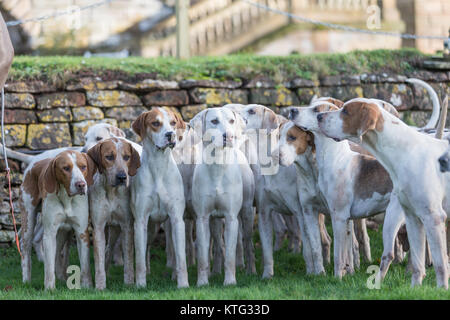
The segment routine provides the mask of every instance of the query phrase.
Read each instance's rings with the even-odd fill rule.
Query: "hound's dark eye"
[[[81,171],[85,171],[87,167],[84,165],[80,167]]]
[[[128,155],[124,155],[123,158],[123,160],[128,161],[130,158],[130,156]]]
[[[114,155],[108,155],[104,157],[109,161],[113,161],[114,159]]]
[[[211,124],[212,122],[215,126],[216,125],[219,123],[218,119],[215,119],[211,120]]]
[[[96,141],[101,141],[102,139],[102,137],[96,137]]]
[[[171,126],[175,126],[176,125],[176,121],[172,121],[170,124]]]
[[[348,115],[348,111],[346,109],[342,109],[342,113],[345,115]]]
[[[160,122],[159,121],[156,121],[152,122],[152,124],[155,128],[156,127],[160,126]]]
[[[296,139],[296,137],[292,135],[288,135],[287,138],[288,141],[295,141]]]
[[[235,120],[233,119],[232,118],[229,122],[230,124],[234,124]]]
[[[69,172],[71,168],[69,166],[65,166],[64,168],[63,166],[63,170]]]
[[[248,112],[248,114],[253,115],[256,113],[254,109],[249,109]]]

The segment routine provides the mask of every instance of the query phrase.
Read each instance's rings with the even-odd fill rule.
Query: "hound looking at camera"
[[[244,175],[250,178],[254,177],[247,160],[236,144],[241,139],[241,135],[245,125],[241,117],[235,112],[227,108],[209,108],[196,115],[190,123],[199,141],[203,141],[202,150],[202,163],[196,165],[193,176],[192,195],[192,201],[196,216],[197,253],[198,277],[197,286],[208,285],[209,267],[209,254],[210,234],[209,219],[225,218],[225,274],[224,285],[236,284],[235,270],[236,248],[238,233],[238,216],[243,208],[244,188]],[[247,240],[251,240],[252,230],[246,230],[248,226],[253,226],[252,221],[245,221],[253,216],[253,210],[243,210],[243,226],[244,246]]]
[[[390,233],[383,232],[383,240],[385,248],[390,248],[389,252],[393,255],[395,238],[403,220],[403,214],[395,195],[391,195],[392,183],[388,173],[375,158],[352,151],[347,140],[337,142],[323,134],[319,127],[317,115],[321,112],[339,109],[329,102],[317,102],[311,106],[303,108],[291,108],[290,117],[294,124],[303,130],[313,132],[316,151],[316,158],[318,170],[318,185],[321,193],[326,199],[333,225],[334,243],[335,274],[338,278],[343,276],[346,268],[345,261],[352,261],[351,239],[349,236],[350,220],[366,218],[377,214],[386,211],[385,223],[382,231],[390,230]],[[287,135],[287,141],[295,141],[294,136]]]
[[[142,114],[133,122],[132,127],[135,133],[141,137],[143,144],[143,150],[141,160],[141,166],[131,184],[131,209],[134,219],[134,230],[136,261],[136,286],[141,287],[146,287],[146,264],[147,230],[149,219],[152,224],[164,222],[166,219],[170,219],[176,265],[177,283],[179,288],[189,286],[187,273],[185,245],[185,226],[183,218],[185,207],[184,191],[182,178],[172,154],[172,150],[177,142],[176,129],[183,129],[184,123],[181,123],[174,113],[163,108],[155,108]]]
[[[375,103],[355,101],[351,100],[346,102],[341,110],[323,113],[319,113],[317,117],[320,128],[325,135],[337,140],[349,139],[361,145],[375,156],[389,173],[393,183],[393,192],[397,197],[405,213],[413,272],[412,277],[412,286],[420,285],[425,275],[425,234],[430,246],[438,287],[448,288],[448,262],[446,246],[445,223],[447,219],[450,206],[450,200],[446,196],[450,191],[450,176],[439,173],[439,165],[436,160],[444,153],[448,145],[447,141],[436,139],[416,131],[392,115]]]
[[[105,258],[105,227],[108,227],[110,236],[109,251],[113,249],[120,231],[124,258],[124,284],[134,284],[133,235],[133,219],[130,210],[130,192],[129,188],[130,177],[135,176],[140,164],[140,155],[126,140],[118,138],[111,138],[100,142],[88,150],[88,154],[96,164],[97,169],[93,177],[93,184],[89,189],[89,205],[90,215],[94,231],[95,284],[97,289],[105,289],[106,285]]]
[[[36,215],[40,207],[42,208],[43,242],[45,274],[45,289],[55,289],[55,260],[62,247],[73,229],[76,236],[81,268],[81,283],[83,287],[91,287],[91,279],[89,261],[89,244],[88,221],[89,212],[87,190],[89,185],[93,184],[93,176],[96,166],[88,155],[73,151],[64,151],[55,157],[36,162],[32,167],[27,169],[24,174],[25,178],[21,187],[20,203],[22,208],[22,274],[24,282],[31,282],[31,245]]]

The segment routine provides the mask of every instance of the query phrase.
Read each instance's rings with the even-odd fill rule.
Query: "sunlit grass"
[[[57,289],[51,292],[43,290],[43,264],[33,259],[32,283],[28,285],[22,284],[21,280],[20,257],[14,248],[0,250],[0,299],[158,299],[298,299],[450,299],[450,292],[436,288],[435,276],[433,268],[427,269],[427,276],[422,287],[416,288],[410,288],[410,274],[405,274],[406,262],[399,265],[393,265],[389,271],[387,277],[380,290],[369,290],[366,286],[367,279],[370,275],[365,272],[370,264],[362,263],[361,268],[353,275],[345,276],[343,280],[338,280],[332,276],[332,266],[327,266],[327,274],[323,276],[309,276],[305,274],[305,265],[301,255],[289,253],[286,246],[279,252],[275,253],[275,276],[270,280],[262,280],[260,276],[262,271],[261,260],[261,249],[258,242],[256,246],[258,275],[246,275],[241,269],[237,273],[237,286],[223,287],[223,274],[210,277],[210,286],[199,288],[195,287],[197,275],[196,267],[189,268],[190,289],[176,289],[176,282],[171,280],[171,271],[165,267],[165,254],[163,248],[157,248],[153,250],[151,265],[152,271],[148,278],[148,284],[146,289],[138,289],[123,285],[123,273],[122,268],[115,266],[111,268],[107,283],[107,289],[101,292],[94,289],[68,290],[64,282],[57,281]],[[378,260],[382,253],[381,239],[381,231],[375,232],[369,229],[373,258]],[[71,263],[78,264],[75,247],[72,251]]]

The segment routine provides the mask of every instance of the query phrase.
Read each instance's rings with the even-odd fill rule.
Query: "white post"
[[[176,27],[176,54],[178,59],[182,59],[189,58],[190,54],[190,48],[189,43],[190,45],[189,32],[189,18],[188,14],[189,0],[176,0],[176,18],[177,22]]]

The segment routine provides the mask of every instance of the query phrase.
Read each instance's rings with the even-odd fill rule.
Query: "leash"
[[[4,103],[5,105],[4,96],[4,88],[2,88],[1,93],[1,114],[2,112],[1,121],[1,129],[3,149],[3,153],[6,169],[6,175],[8,182],[9,196],[9,200],[13,222],[14,229],[15,235],[15,240],[18,251],[22,259],[22,255],[21,253],[19,240],[14,212],[14,209],[12,197],[11,178],[9,165],[8,164],[7,154],[6,153],[4,127]]]

